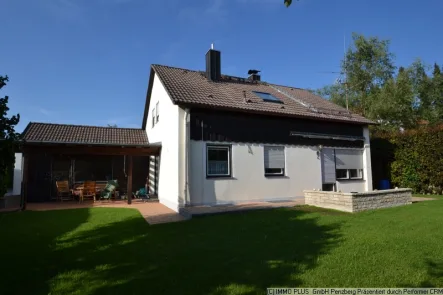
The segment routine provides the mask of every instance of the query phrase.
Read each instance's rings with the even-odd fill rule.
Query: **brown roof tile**
[[[33,143],[56,143],[79,144],[88,144],[132,146],[144,146],[148,145],[148,139],[145,130],[141,129],[124,128],[104,127],[91,126],[73,125],[54,124],[42,123],[36,123],[30,122],[23,133],[23,138],[26,142]]]
[[[160,65],[153,65],[152,67],[164,85],[174,104],[218,108],[225,108],[239,111],[263,113],[278,115],[301,117],[334,121],[339,121],[362,124],[373,124],[373,122],[359,115],[350,113],[345,109],[306,90],[302,89],[260,82],[256,83],[248,82],[249,80],[223,75],[220,81],[213,82],[206,79],[204,72],[183,69]],[[254,91],[269,93],[278,98],[282,103],[265,102],[253,93]]]

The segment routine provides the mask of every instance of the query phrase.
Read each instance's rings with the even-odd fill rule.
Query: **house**
[[[151,71],[142,128],[146,130],[149,142],[161,145],[159,180],[158,186],[160,202],[175,210],[188,205],[210,205],[257,201],[277,201],[303,197],[303,189],[339,190],[345,192],[372,191],[369,129],[370,120],[350,112],[305,90],[267,83],[254,70],[248,78],[233,77],[221,74],[221,52],[211,49],[206,53],[206,71],[194,71],[153,64]]]
[[[229,204],[258,201],[281,201],[303,197],[303,190],[310,189],[349,192],[363,192],[372,190],[369,125],[374,123],[361,116],[350,112],[306,90],[263,82],[257,70],[251,70],[247,78],[228,76],[221,73],[221,52],[210,48],[206,55],[206,71],[197,71],[152,64],[150,74],[144,114],[141,129],[132,129],[60,125],[49,126],[44,124],[31,123],[25,131],[25,153],[41,153],[63,155],[109,155],[120,163],[119,171],[127,166],[121,159],[132,158],[136,156],[145,157],[141,179],[147,176],[152,190],[156,192],[161,203],[176,211],[186,206]],[[59,169],[66,171],[73,168],[65,158],[65,166]],[[29,186],[26,191],[30,198],[32,193]],[[135,135],[138,139],[131,141]]]

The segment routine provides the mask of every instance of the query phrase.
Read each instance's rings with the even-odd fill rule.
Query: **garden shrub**
[[[423,127],[415,130],[411,130],[403,132],[394,132],[374,133],[375,142],[380,138],[389,140],[394,146],[394,156],[391,165],[391,181],[394,186],[411,188],[417,193],[422,193],[441,194],[443,187],[443,127]]]

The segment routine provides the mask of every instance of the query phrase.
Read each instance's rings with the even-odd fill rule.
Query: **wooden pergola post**
[[[131,155],[129,155],[128,158],[128,165],[127,184],[127,190],[128,204],[131,204],[132,202],[132,180],[133,160]]]
[[[28,176],[29,156],[23,152],[22,157],[23,165],[22,176],[21,195],[21,208],[23,211],[26,210],[27,204],[28,183]]]

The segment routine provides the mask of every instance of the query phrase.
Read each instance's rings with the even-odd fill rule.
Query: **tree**
[[[416,113],[413,106],[415,97],[411,77],[407,69],[400,67],[397,76],[389,79],[377,91],[373,91],[371,99],[372,99],[367,115],[380,123],[379,129],[392,129],[399,130],[400,126],[402,128],[409,129],[415,127],[416,123]]]
[[[7,105],[9,100],[8,96],[3,97],[5,98],[0,98],[0,197],[3,197],[7,190],[8,186],[8,179],[12,170],[12,168],[15,162],[15,157],[14,153],[16,144],[19,138],[19,134],[15,132],[15,127],[18,123],[20,118],[19,114],[8,117],[8,113],[9,109]],[[0,76],[0,89],[7,85],[5,84],[9,81],[8,76]]]
[[[292,4],[292,0],[284,0],[284,3],[286,7],[288,7]]]
[[[360,34],[353,33],[353,44],[347,51],[344,59],[341,64],[341,72],[345,75],[345,79],[340,83],[327,86],[317,92],[324,95],[332,101],[340,105],[345,106],[347,101],[350,110],[365,116],[371,119],[377,119],[371,116],[370,110],[373,101],[383,85],[393,77],[395,67],[393,62],[394,56],[389,50],[389,40],[381,40],[376,37],[366,37]]]
[[[376,91],[385,84],[388,80],[392,78],[395,68],[393,61],[394,55],[389,50],[389,40],[381,40],[376,37],[371,37],[367,38],[357,33],[353,33],[353,47],[349,48],[342,64],[342,68],[347,77],[346,82],[349,98],[352,99],[352,104],[357,112],[365,116],[371,105],[371,98]]]
[[[434,112],[436,115],[436,121],[440,124],[443,120],[443,75],[441,72],[440,66],[438,64],[434,64],[433,76],[432,78],[430,94],[432,103],[433,104]]]

